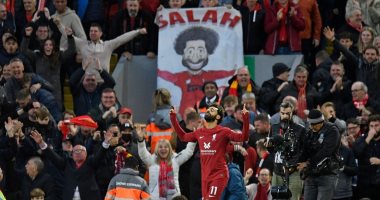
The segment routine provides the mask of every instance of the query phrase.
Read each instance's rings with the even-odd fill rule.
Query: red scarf
[[[265,152],[264,152],[261,159],[258,167],[256,171],[256,177],[258,177],[260,171],[263,164],[263,163],[268,156],[269,156],[269,152],[267,151]]]
[[[298,91],[297,106],[298,107],[297,112],[297,116],[304,120],[306,119],[306,116],[304,112],[307,108],[306,93],[306,83],[305,86],[301,87],[298,87]]]
[[[278,42],[281,44],[287,44],[288,40],[287,25],[286,26],[287,15],[289,7],[289,4],[288,4],[284,7],[280,6],[282,5],[277,4],[276,9],[276,14],[282,7],[283,18],[279,21],[280,25],[278,37]]]
[[[129,157],[128,154],[129,153],[125,151],[125,152],[116,153],[115,164],[115,169],[114,173],[117,174],[119,174],[121,168],[123,168],[125,162],[125,158]]]
[[[368,94],[365,94],[367,95],[363,98],[365,99],[359,100],[355,100],[357,101],[353,100],[353,103],[356,109],[358,109],[362,106],[365,106],[367,103],[369,96],[368,98]]]
[[[257,192],[255,197],[254,200],[268,200],[268,193],[270,185],[268,182],[266,185],[261,185],[263,184],[258,183],[257,188]]]
[[[174,174],[173,170],[172,165],[167,165],[169,164],[165,161],[160,161],[159,166],[160,164],[159,173],[159,182],[158,180],[159,188],[159,197],[166,198],[167,198],[167,194],[168,190],[174,190],[175,188],[174,178]]]
[[[348,20],[347,19],[347,24],[359,32],[362,32],[363,30],[363,26],[361,25],[362,24],[358,25],[352,23]]]

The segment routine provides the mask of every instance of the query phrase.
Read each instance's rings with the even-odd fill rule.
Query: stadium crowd
[[[2,0],[0,7],[0,199],[22,200],[37,199],[55,200],[172,199],[238,199],[261,200],[277,199],[291,191],[293,199],[356,199],[380,199],[380,0],[6,0]],[[252,79],[246,67],[239,67],[222,96],[217,94],[218,86],[214,80],[207,80],[197,89],[205,95],[182,113],[177,113],[172,107],[169,88],[158,88],[153,95],[153,110],[145,124],[135,124],[132,110],[119,102],[113,86],[117,84],[110,73],[110,59],[113,53],[131,60],[136,55],[145,56],[149,59],[156,59],[158,42],[158,26],[154,23],[156,13],[168,8],[178,9],[223,6],[241,11],[244,54],[289,55],[302,54],[305,60],[294,69],[293,79],[289,80],[290,67],[283,63],[277,63],[272,66],[273,76],[260,86]],[[65,109],[63,84],[68,77],[73,100],[74,111]]]

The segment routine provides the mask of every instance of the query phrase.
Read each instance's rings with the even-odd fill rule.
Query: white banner
[[[217,7],[215,8],[172,9],[164,9],[158,13],[157,20],[159,27],[158,68],[157,88],[168,88],[172,95],[172,102],[174,106],[179,107],[179,112],[183,113],[184,109],[188,107],[193,107],[204,95],[202,91],[202,86],[205,81],[216,81],[221,92],[228,85],[227,81],[235,72],[236,68],[243,66],[242,26],[240,12],[234,9],[229,9],[225,7]]]

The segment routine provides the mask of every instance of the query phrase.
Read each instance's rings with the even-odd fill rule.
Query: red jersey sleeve
[[[195,142],[196,140],[195,135],[194,137],[194,132],[186,133],[180,126],[175,113],[170,113],[170,119],[173,127],[181,141],[188,142]]]
[[[242,134],[238,133],[236,133],[232,131],[231,132],[228,136],[230,140],[234,141],[243,142],[248,140],[249,134],[249,113],[245,113],[244,115],[243,113],[243,125]]]

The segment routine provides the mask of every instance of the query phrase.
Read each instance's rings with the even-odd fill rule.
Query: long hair
[[[49,38],[44,41],[42,46],[41,47],[41,51],[42,55],[43,55],[49,58],[50,62],[51,60],[49,67],[52,69],[56,68],[60,58],[60,55],[59,50],[57,53],[55,41],[51,38]],[[47,56],[45,53],[45,44],[49,41],[51,41],[53,48],[52,52],[50,56]]]
[[[168,165],[172,165],[171,159],[174,153],[171,145],[169,140],[165,139],[160,139],[157,143],[155,147],[155,149],[154,153],[156,156],[156,162],[157,164],[160,163],[161,160],[163,160],[160,156],[158,152],[159,147],[160,145],[164,145],[168,146],[169,150],[169,152],[167,158]]]
[[[371,45],[372,45],[375,37],[376,37],[376,33],[373,28],[366,26],[364,28],[363,26],[363,31],[360,33],[359,38],[357,44],[358,49],[359,53],[363,54],[366,47],[366,46]],[[372,38],[370,42],[368,43],[370,44],[365,45],[362,40],[361,37],[363,33],[364,32],[366,31],[370,33]]]
[[[158,107],[162,106],[163,105],[171,105],[171,96],[170,91],[164,88],[159,88],[154,92],[153,99],[153,111],[157,111]]]

